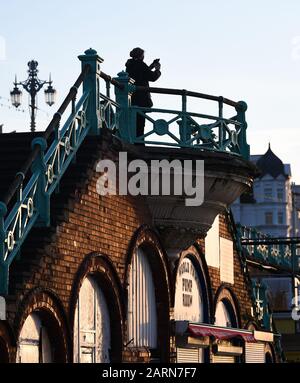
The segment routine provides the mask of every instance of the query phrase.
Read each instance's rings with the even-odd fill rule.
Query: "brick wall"
[[[163,360],[168,360],[169,356],[168,341],[170,328],[169,324],[170,304],[176,277],[171,274],[168,260],[155,229],[151,229],[152,219],[143,197],[117,196],[99,196],[96,191],[96,185],[99,175],[95,171],[97,161],[106,154],[105,158],[117,159],[119,149],[117,144],[110,140],[88,137],[78,152],[77,161],[72,164],[64,176],[57,194],[53,194],[51,202],[51,226],[47,228],[35,228],[31,231],[22,248],[20,258],[14,261],[10,269],[10,294],[7,299],[8,323],[16,339],[28,314],[33,309],[51,311],[59,326],[58,330],[63,338],[61,348],[66,353],[65,357],[58,353],[57,358],[61,361],[72,361],[72,335],[74,306],[81,282],[85,275],[90,272],[97,274],[113,300],[117,300],[113,309],[120,323],[115,324],[116,346],[121,348],[126,341],[126,295],[128,267],[131,252],[135,250],[137,244],[145,242],[156,248],[156,260],[153,264],[156,291],[158,298],[159,342],[162,350],[160,355]],[[250,315],[251,302],[246,281],[240,260],[234,246],[234,271],[235,285],[229,286],[237,298],[242,323],[245,327]],[[129,349],[125,347],[122,354],[123,361],[149,361],[150,355],[148,350]],[[221,283],[218,269],[208,267],[213,299],[215,299]],[[220,216],[220,235],[225,238],[232,239],[228,217]],[[198,243],[204,254],[206,249],[202,238]],[[11,354],[15,354],[15,344],[10,346]],[[114,359],[118,361],[121,357],[116,351]]]

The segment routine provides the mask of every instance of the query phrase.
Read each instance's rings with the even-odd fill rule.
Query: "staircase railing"
[[[4,295],[8,293],[9,268],[13,260],[19,253],[21,246],[31,229],[35,225],[46,226],[50,225],[50,199],[51,195],[58,185],[69,164],[74,160],[77,151],[87,134],[95,134],[98,130],[98,125],[95,126],[96,119],[90,117],[96,115],[97,100],[95,87],[96,77],[100,72],[100,67],[96,69],[100,61],[94,50],[87,50],[85,55],[79,57],[82,62],[82,70],[79,76],[43,134],[32,141],[32,151],[10,186],[0,206],[0,294]],[[67,108],[71,109],[61,129],[60,125],[63,117],[67,115]],[[78,101],[76,102],[79,87],[83,85],[83,91]]]

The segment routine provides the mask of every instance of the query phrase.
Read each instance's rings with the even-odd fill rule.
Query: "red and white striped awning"
[[[193,336],[197,337],[212,336],[220,340],[226,340],[238,337],[242,338],[245,342],[252,343],[257,342],[252,331],[230,328],[220,327],[211,325],[199,324],[188,324],[188,332]]]

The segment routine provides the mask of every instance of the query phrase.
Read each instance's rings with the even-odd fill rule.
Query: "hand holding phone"
[[[154,69],[159,70],[161,66],[160,61],[159,63],[160,59],[158,58],[156,59],[155,59],[151,65],[151,67],[156,68]]]

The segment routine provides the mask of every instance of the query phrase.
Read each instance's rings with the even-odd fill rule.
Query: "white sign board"
[[[176,278],[175,297],[175,303],[174,314],[175,320],[187,320],[191,322],[203,322],[203,307],[201,286],[197,272],[191,260],[187,258],[184,258],[179,265]]]

